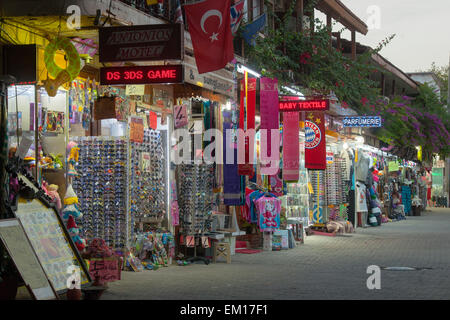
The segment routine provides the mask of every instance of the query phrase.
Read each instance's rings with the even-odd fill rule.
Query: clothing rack
[[[253,182],[250,182],[249,180],[248,184],[249,188],[257,190],[264,192],[268,192],[269,191],[264,188],[260,186]]]

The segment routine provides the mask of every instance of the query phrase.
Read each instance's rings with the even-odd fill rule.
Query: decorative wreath
[[[75,47],[69,39],[60,37],[53,40],[46,46],[44,55],[44,59],[48,72],[52,77],[57,78],[61,72],[67,72],[69,75],[71,80],[75,79],[78,75],[80,71],[80,58],[78,53]],[[60,49],[64,50],[69,63],[66,69],[63,69],[56,65],[54,59],[56,51]]]

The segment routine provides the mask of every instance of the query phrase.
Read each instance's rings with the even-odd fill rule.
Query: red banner
[[[326,148],[325,125],[325,118],[323,112],[306,112],[305,127],[305,168],[311,169],[322,170],[326,170]]]
[[[273,175],[274,173],[279,171],[278,165],[279,161],[279,144],[280,140],[278,136],[274,146],[275,154],[271,154],[272,148],[272,138],[271,131],[272,129],[279,130],[278,92],[278,86],[277,79],[273,79],[262,77],[260,80],[260,120],[261,118],[260,127],[260,144],[261,174],[268,175]],[[274,164],[272,162],[265,165],[262,163],[272,159],[276,159],[276,168],[272,168]],[[266,142],[262,133],[265,129],[267,133]]]
[[[244,99],[245,93],[245,89],[244,80],[242,81],[241,86],[240,128],[245,131],[255,128],[255,117],[256,95],[256,78],[248,78],[247,99],[247,108],[245,109]],[[245,164],[238,164],[238,171],[239,175],[247,175],[251,177],[254,175],[254,169],[252,163],[253,159],[250,159],[249,148],[254,148],[254,144],[250,146],[248,137],[245,138]],[[245,128],[245,123],[247,124]]]
[[[299,112],[285,112],[283,115],[283,180],[288,181],[298,181],[299,177]]]

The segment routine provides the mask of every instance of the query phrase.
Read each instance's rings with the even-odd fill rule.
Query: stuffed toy
[[[68,160],[68,175],[70,176],[74,176],[78,174],[75,170],[75,165],[78,161],[79,157],[79,152],[80,148],[78,148],[76,142],[72,141],[68,143],[68,151],[69,155]]]
[[[63,168],[63,164],[61,159],[62,155],[60,154],[56,155],[52,153],[50,153],[50,157],[52,158],[53,163],[53,167],[57,169],[59,169]]]
[[[46,192],[50,197],[54,203],[55,203],[58,210],[58,211],[61,210],[62,206],[61,199],[59,194],[57,191],[59,187],[57,186],[59,185],[52,184],[47,187],[47,192]]]
[[[78,198],[75,193],[71,184],[67,189],[66,194],[64,200],[64,208],[62,211],[62,215],[64,220],[68,220],[70,216],[73,216],[75,219],[83,217],[81,212],[77,206],[78,202]]]
[[[69,233],[77,248],[81,253],[86,246],[86,241],[79,236],[79,229],[76,224],[74,219],[71,215],[68,220],[67,227]]]

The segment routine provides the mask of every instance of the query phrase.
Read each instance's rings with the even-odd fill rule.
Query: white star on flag
[[[218,40],[217,35],[218,37],[218,33],[215,33],[213,32],[210,38],[212,43],[214,40]]]

